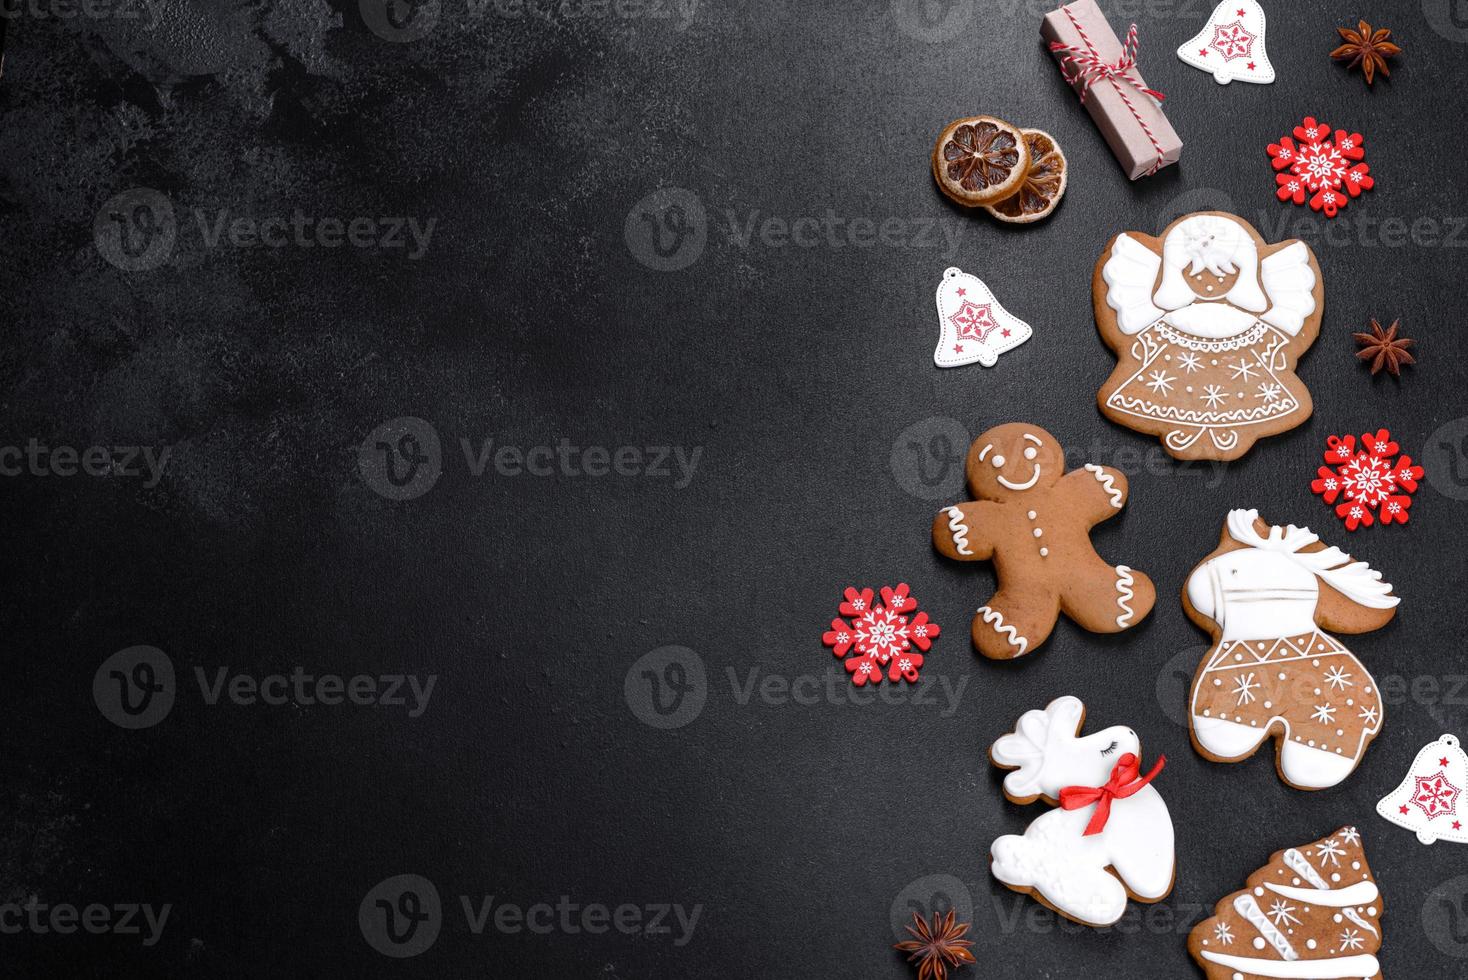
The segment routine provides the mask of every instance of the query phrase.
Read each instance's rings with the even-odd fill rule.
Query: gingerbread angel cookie
[[[1131,231],[1116,236],[1105,248],[1093,275],[1093,303],[1099,331],[1119,362],[1097,395],[1101,411],[1115,423],[1159,437],[1169,454],[1180,459],[1234,460],[1245,454],[1259,438],[1283,432],[1304,422],[1312,413],[1311,395],[1294,372],[1295,364],[1317,337],[1323,309],[1323,281],[1313,252],[1298,239],[1269,246],[1248,222],[1223,212],[1200,212],[1175,220],[1160,239]]]
[[[1213,635],[1214,642],[1200,665],[1191,687],[1189,716],[1194,746],[1200,754],[1216,762],[1237,762],[1251,757],[1270,737],[1278,738],[1277,767],[1281,780],[1298,789],[1314,790],[1335,786],[1352,773],[1383,724],[1383,701],[1375,680],[1360,661],[1327,630],[1358,634],[1383,627],[1393,616],[1399,599],[1377,571],[1333,547],[1327,547],[1307,528],[1269,526],[1252,510],[1233,510],[1228,515],[1220,546],[1191,572],[1182,601],[1189,618]]]
[[[1219,900],[1212,916],[1195,925],[1189,936],[1188,949],[1209,980],[1241,980],[1245,977],[1306,980],[1380,980],[1382,973],[1376,954],[1382,945],[1383,900],[1365,856],[1361,833],[1349,825],[1319,841],[1273,853],[1268,864],[1247,877],[1247,887]]]
[[[969,487],[976,500],[947,507],[935,517],[932,532],[936,549],[955,560],[993,560],[1000,588],[978,611],[972,626],[973,645],[989,659],[1012,659],[1033,651],[1048,638],[1061,611],[1090,632],[1112,633],[1131,628],[1147,616],[1155,602],[1155,587],[1147,576],[1125,565],[1112,566],[1099,557],[1089,538],[1091,527],[1119,512],[1127,496],[1127,477],[1113,468],[1087,464],[1083,469],[1065,473],[1063,448],[1047,431],[1026,423],[1010,423],[987,430],[973,443],[965,463]]]
[[[989,750],[992,763],[1009,771],[1003,782],[1006,799],[1025,806],[1040,799],[1057,808],[1037,817],[1021,835],[1001,835],[991,846],[991,873],[1010,889],[1031,895],[1072,921],[1103,928],[1121,919],[1128,899],[1155,904],[1171,892],[1175,878],[1174,828],[1165,801],[1152,784],[1166,763],[1160,756],[1143,775],[1139,737],[1130,727],[1115,726],[1081,737],[1086,708],[1078,698],[1067,696],[1052,701],[1045,709],[1025,712],[1012,732],[999,738]]]

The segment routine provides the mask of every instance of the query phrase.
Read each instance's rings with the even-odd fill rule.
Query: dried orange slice
[[[1040,130],[1024,129],[1022,134],[1029,153],[1029,165],[1018,191],[1009,197],[985,208],[997,220],[1010,223],[1030,223],[1046,217],[1054,211],[1064,194],[1067,186],[1067,162],[1059,146],[1050,135]]]
[[[975,116],[957,120],[949,124],[939,136],[932,153],[932,168],[935,179],[944,194],[959,204],[976,207],[997,203],[1013,195],[1020,187],[1029,166],[1029,152],[1020,129],[1005,121],[989,116]]]

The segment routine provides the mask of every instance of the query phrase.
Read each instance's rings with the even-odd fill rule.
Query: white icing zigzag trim
[[[963,515],[960,509],[954,505],[945,509],[949,517],[948,526],[953,538],[954,544],[959,554],[964,555],[973,555],[972,550],[968,547],[967,536],[968,530],[962,519]]]
[[[1318,889],[1329,889],[1329,885],[1298,849],[1290,848],[1283,854],[1283,859],[1287,866],[1297,874],[1308,881]]]
[[[1134,610],[1128,604],[1134,597],[1133,585],[1134,579],[1128,566],[1120,565],[1115,567],[1118,574],[1116,585],[1119,596],[1116,604],[1124,610],[1124,614],[1117,617],[1116,622],[1119,627],[1126,627],[1130,625],[1130,621],[1134,614]]]
[[[1285,961],[1295,961],[1300,958],[1284,935],[1272,924],[1259,907],[1252,895],[1245,894],[1237,897],[1233,903],[1236,911],[1268,941]]]
[[[1016,647],[1018,651],[1017,655],[1022,655],[1026,652],[1028,643],[1027,639],[1019,635],[1015,627],[1011,625],[1006,625],[1001,614],[987,606],[982,606],[976,611],[981,614],[984,621],[992,626],[997,633],[1008,636],[1009,642]]]
[[[1092,473],[1096,480],[1102,484],[1105,491],[1109,496],[1111,505],[1118,509],[1122,506],[1123,500],[1122,493],[1115,485],[1114,477],[1110,473],[1105,473],[1101,466],[1089,463],[1084,466],[1085,470]]]

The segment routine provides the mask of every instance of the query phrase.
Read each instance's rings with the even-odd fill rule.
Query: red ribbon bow
[[[1062,70],[1067,73],[1067,80],[1074,86],[1078,80],[1083,82],[1080,91],[1080,101],[1084,103],[1091,87],[1095,82],[1105,79],[1115,83],[1124,82],[1160,103],[1166,98],[1161,92],[1143,87],[1139,77],[1129,75],[1137,66],[1138,38],[1137,25],[1131,24],[1121,57],[1114,63],[1106,62],[1100,57],[1082,30],[1081,34],[1087,45],[1085,49],[1055,41],[1050,42],[1050,51],[1063,52],[1067,55],[1062,61]]]
[[[1164,766],[1166,756],[1160,756],[1151,771],[1144,777],[1140,777],[1140,761],[1136,755],[1129,753],[1122,756],[1113,769],[1109,780],[1105,785],[1098,787],[1077,786],[1063,787],[1060,792],[1060,805],[1067,810],[1074,810],[1097,802],[1097,807],[1082,836],[1090,836],[1100,833],[1104,828],[1109,818],[1113,799],[1125,799],[1135,794],[1151,782]]]

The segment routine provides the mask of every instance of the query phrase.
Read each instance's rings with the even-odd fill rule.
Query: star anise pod
[[[1374,31],[1363,19],[1356,30],[1336,28],[1344,43],[1333,51],[1330,56],[1336,60],[1349,60],[1348,69],[1360,67],[1369,86],[1373,83],[1376,71],[1380,70],[1383,75],[1389,77],[1390,72],[1386,59],[1402,53],[1403,49],[1390,41],[1391,33],[1390,29],[1378,29]]]
[[[948,968],[974,963],[975,959],[969,949],[974,943],[962,938],[971,926],[966,923],[958,925],[955,921],[955,911],[951,909],[941,921],[937,912],[933,913],[931,927],[918,912],[913,914],[914,923],[905,928],[915,939],[896,943],[893,948],[909,954],[908,961],[918,963],[918,980],[946,980]]]
[[[1384,368],[1395,377],[1399,377],[1401,365],[1415,364],[1415,358],[1406,349],[1414,345],[1414,341],[1405,337],[1397,338],[1400,320],[1394,320],[1390,327],[1384,330],[1376,319],[1371,319],[1371,333],[1353,333],[1354,338],[1361,348],[1356,356],[1363,361],[1371,361],[1371,372],[1374,376]]]

